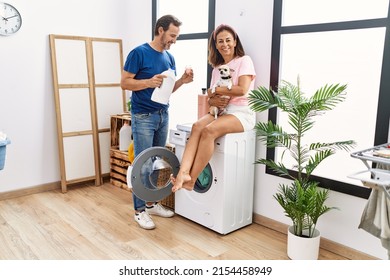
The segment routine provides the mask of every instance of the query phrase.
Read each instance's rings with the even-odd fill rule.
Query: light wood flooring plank
[[[32,252],[30,248],[21,238],[17,232],[5,220],[1,214],[0,216],[0,259],[29,259],[31,260],[38,259],[36,255]],[[0,208],[0,212],[2,212],[1,206]]]

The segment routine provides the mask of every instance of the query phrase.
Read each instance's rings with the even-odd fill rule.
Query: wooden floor
[[[0,201],[0,259],[17,260],[32,260],[36,259],[53,260],[98,260],[103,259],[126,260],[130,259],[145,260],[167,260],[171,259],[182,260],[205,260],[209,259],[238,260],[252,260],[256,259],[277,260],[288,259],[286,252],[286,235],[256,224],[251,225],[226,235],[221,235],[177,215],[172,218],[152,217],[158,227],[149,231],[141,229],[133,220],[133,215],[131,193],[107,183],[101,187],[89,186],[71,188],[65,195],[59,191],[52,191]],[[346,259],[346,258],[328,251],[321,249],[319,259],[328,260]]]

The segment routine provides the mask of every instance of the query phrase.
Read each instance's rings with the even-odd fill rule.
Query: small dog
[[[218,67],[218,70],[220,74],[220,79],[216,82],[218,83],[214,84],[211,90],[212,93],[216,93],[215,92],[216,87],[227,87],[230,91],[233,85],[231,74],[234,70],[232,69],[227,65],[222,65]],[[210,114],[214,115],[216,120],[217,116],[218,116],[223,114],[226,110],[225,108],[221,109],[214,106],[210,106],[210,111],[209,109]],[[225,95],[221,97],[230,99],[230,97]]]

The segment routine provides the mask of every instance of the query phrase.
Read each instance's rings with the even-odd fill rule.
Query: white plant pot
[[[320,241],[320,233],[316,228],[312,238],[304,237],[300,237],[293,234],[294,230],[293,226],[288,227],[287,249],[287,253],[288,257],[292,260],[318,260]]]

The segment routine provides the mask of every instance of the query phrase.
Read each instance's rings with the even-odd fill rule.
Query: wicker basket
[[[158,187],[162,187],[166,185],[169,180],[171,172],[171,168],[167,168],[162,170],[159,173],[157,184]],[[161,199],[161,204],[165,206],[174,210],[174,193],[171,193],[170,195],[162,200]]]
[[[173,210],[175,209],[174,193],[173,193],[168,196],[169,197],[164,198],[161,202],[161,204]]]
[[[175,209],[175,200],[174,193],[171,193],[170,195],[161,201],[161,204],[170,208],[173,210]],[[175,146],[169,143],[167,143],[166,146],[166,148],[170,150],[171,152],[175,153]],[[170,177],[170,174],[169,175]]]

